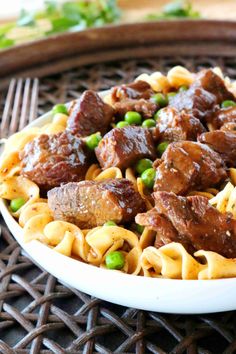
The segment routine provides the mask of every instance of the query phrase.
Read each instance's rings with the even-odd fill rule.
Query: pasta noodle
[[[183,279],[187,280],[194,279],[198,279],[202,280],[223,278],[228,277],[236,277],[236,259],[228,259],[214,252],[201,250],[194,253],[194,256],[205,262],[201,263],[190,255],[180,243],[175,243],[173,242],[158,249],[151,247],[147,247],[143,252],[141,258],[141,266],[145,276],[154,277],[158,277],[162,276],[166,278],[175,279]]]
[[[171,86],[177,88],[178,88],[183,85],[187,85],[188,86],[192,83],[194,79],[194,75],[185,68],[181,66],[176,66],[174,67],[168,71],[167,78],[170,85]]]
[[[137,257],[133,258],[130,256],[133,254],[141,254],[141,249],[139,245],[139,241],[137,236],[132,232],[128,230],[118,226],[104,226],[102,227],[98,227],[90,230],[86,236],[86,242],[90,245],[91,249],[88,255],[88,262],[98,266],[104,264],[105,258],[108,253],[112,251],[118,250],[122,250],[122,249],[126,243],[130,250],[126,255],[126,262],[128,262],[127,268],[127,272],[132,272],[132,274],[137,274],[140,270],[140,258]],[[132,258],[132,265],[130,264]],[[130,254],[131,250],[133,252]]]
[[[175,279],[197,279],[199,271],[203,269],[204,265],[199,264],[185,249],[180,243],[174,243],[174,242],[161,247],[162,248],[157,249],[154,247],[147,247],[143,252],[141,258],[141,265],[145,276],[154,277],[158,277],[162,276],[166,278]]]
[[[221,212],[223,213],[227,212],[231,212],[232,213],[234,218],[236,219],[236,187],[233,186],[231,182],[228,182],[224,189],[218,193],[215,197],[209,200],[209,203],[214,206]]]
[[[165,76],[160,72],[155,72],[149,75],[145,73],[138,76],[135,81],[139,81],[139,80],[147,82],[151,87],[154,91],[159,92],[161,91],[165,93],[166,92],[170,89],[170,85],[166,76]]]
[[[30,204],[31,204],[39,198],[39,187],[34,183],[28,179],[24,177],[20,176],[15,176],[17,177],[9,177],[0,184],[0,197],[8,200],[12,200],[16,198],[22,197],[26,202],[23,207],[20,208],[17,212],[13,213],[14,218],[15,217],[19,217],[21,210]]]

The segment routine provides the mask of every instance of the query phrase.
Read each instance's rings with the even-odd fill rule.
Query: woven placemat
[[[20,248],[1,220],[2,230],[0,241],[0,352],[6,354],[29,354],[69,353],[73,354],[112,353],[155,353],[162,354],[166,353],[179,354],[183,353],[194,354],[228,354],[236,352],[236,319],[235,312],[222,313],[212,315],[192,316],[170,315],[137,310],[111,304],[100,300],[63,285],[53,277],[33,264]],[[51,77],[42,78],[40,82],[39,114],[43,113],[56,103],[68,101],[79,96],[85,89],[104,90],[116,84],[130,81],[136,76],[144,72],[150,72],[157,70],[165,72],[174,65],[178,64],[183,65],[191,70],[196,70],[206,67],[221,66],[227,75],[236,79],[236,59],[200,57],[190,58],[174,58],[131,60],[108,64],[99,64],[80,68]],[[4,104],[5,92],[1,92],[0,106],[1,112]]]

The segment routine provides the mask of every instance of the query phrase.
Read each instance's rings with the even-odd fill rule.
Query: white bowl
[[[169,313],[194,314],[227,311],[236,309],[236,278],[213,280],[178,280],[155,278],[151,278],[129,275],[116,271],[102,269],[92,266],[57,253],[45,245],[35,240],[29,243],[23,243],[23,230],[9,212],[5,202],[2,198],[0,201],[0,210],[6,223],[16,240],[27,253],[33,262],[53,275],[63,282],[73,287],[86,293],[110,302],[126,306],[145,310]],[[30,126],[41,126],[51,121],[51,113],[49,112],[31,123]]]

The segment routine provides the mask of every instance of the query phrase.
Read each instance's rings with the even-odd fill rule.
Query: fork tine
[[[37,115],[38,99],[38,97],[39,81],[36,77],[33,82],[32,92],[31,99],[30,109],[29,116],[29,122],[31,122],[35,119]]]
[[[21,79],[20,78],[17,82],[16,89],[15,97],[13,106],[11,124],[10,122],[10,127],[9,131],[10,135],[16,132],[18,127],[19,119],[20,107],[21,103],[22,89],[23,80]]]
[[[25,82],[24,91],[23,93],[22,106],[20,118],[19,125],[19,131],[22,130],[25,125],[26,125],[28,116],[29,102],[30,96],[29,98],[30,85],[31,81],[28,77]]]
[[[36,118],[37,114],[38,98],[38,94],[39,80],[37,79],[32,80],[28,78],[24,80],[22,79],[12,79],[10,83],[7,95],[3,113],[2,118],[0,129],[0,139],[5,138],[10,135],[16,132],[22,130],[26,126],[28,122],[32,122]]]
[[[14,94],[16,83],[16,79],[12,79],[10,82],[5,104],[3,112],[1,126],[0,130],[1,138],[3,138],[7,137],[9,130],[10,118],[12,105]]]

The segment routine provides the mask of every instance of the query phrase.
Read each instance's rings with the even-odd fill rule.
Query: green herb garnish
[[[192,19],[199,18],[201,17],[199,12],[194,10],[193,9],[192,5],[189,1],[185,0],[178,0],[167,4],[162,8],[162,12],[158,14],[149,14],[147,17],[148,20],[168,20],[182,18],[188,18]]]
[[[45,1],[43,11],[31,12],[22,9],[19,18],[15,23],[11,23],[7,25],[0,26],[0,49],[12,46],[16,44],[40,38],[58,33],[79,31],[91,27],[96,27],[117,21],[120,16],[120,11],[115,0],[99,0],[89,1],[85,0],[71,1],[67,1],[63,3],[59,3],[56,1],[51,0],[49,1]],[[19,33],[19,28],[21,29]]]

